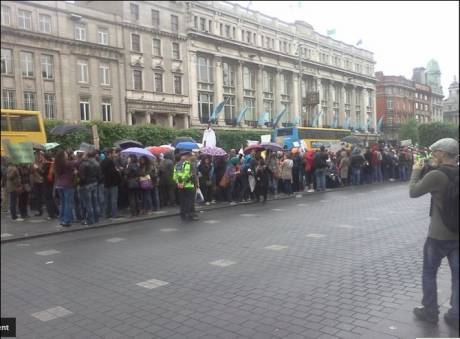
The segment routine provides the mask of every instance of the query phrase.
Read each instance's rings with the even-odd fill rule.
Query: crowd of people
[[[35,162],[31,164],[16,164],[2,161],[2,191],[7,192],[10,217],[16,221],[22,221],[30,216],[29,210],[34,211],[34,216],[44,216],[45,210],[47,219],[59,219],[61,225],[67,227],[76,221],[86,225],[94,224],[105,218],[118,218],[120,210],[128,209],[132,217],[154,213],[165,207],[175,207],[181,204],[177,181],[174,177],[174,169],[181,156],[180,152],[160,154],[153,159],[149,157],[122,154],[120,148],[108,148],[103,151],[90,150],[86,152],[77,152],[61,149],[49,152],[35,151]],[[198,152],[192,154],[190,160],[194,191],[198,191],[197,202],[208,205],[223,201],[232,204],[244,201],[267,201],[268,195],[291,194],[302,191],[314,192],[341,186],[368,184],[395,180],[408,181],[414,159],[413,150],[406,147],[398,149],[376,146],[365,148],[357,146],[342,149],[337,152],[328,151],[324,148],[303,152],[299,147],[286,152],[254,151],[245,155],[242,151],[230,150],[226,157],[213,157],[202,155]]]

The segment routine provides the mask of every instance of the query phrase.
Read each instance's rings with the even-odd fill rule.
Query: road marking
[[[149,289],[152,289],[167,285],[170,283],[163,281],[155,279],[151,279],[146,281],[137,283],[136,285]]]
[[[300,194],[299,194],[295,196],[297,197],[295,198],[301,198],[304,196]]]
[[[288,248],[288,246],[278,245],[273,245],[269,246],[263,248],[265,249],[278,251]]]
[[[41,223],[45,222],[45,220],[29,220],[30,223]]]
[[[36,252],[34,253],[37,255],[45,256],[52,255],[60,253],[61,252],[53,249],[50,250],[48,250]]]
[[[352,229],[356,227],[351,225],[345,224],[340,224],[338,225],[337,226],[337,227],[349,229]]]
[[[218,220],[207,220],[205,221],[204,222],[204,223],[209,224],[216,224],[221,222]]]
[[[159,230],[162,232],[171,232],[180,231],[176,228],[164,228]]]
[[[106,242],[115,243],[121,242],[122,241],[126,239],[124,238],[114,237],[116,238],[111,238],[106,240]]]
[[[320,200],[321,203],[326,203],[330,201],[331,200]]]
[[[255,214],[240,214],[241,217],[254,217],[258,215]]]
[[[395,330],[398,328],[394,326],[390,326],[389,329],[391,330]]]
[[[20,243],[15,246],[20,247],[27,247],[31,245],[27,243],[26,243]]]
[[[221,267],[226,267],[230,266],[234,264],[236,264],[236,262],[229,260],[225,259],[221,259],[209,263],[209,264]]]
[[[55,263],[53,262],[55,261],[49,261],[45,263],[46,265],[51,264]]]
[[[74,313],[64,308],[59,306],[60,307],[55,307],[42,311],[31,314],[31,316],[36,318],[44,322],[62,317],[72,314]]]
[[[273,208],[272,211],[281,212],[281,211],[285,211],[285,209],[275,208]]]
[[[156,214],[160,214],[169,213],[166,211],[155,211],[152,213]]]
[[[7,233],[2,233],[0,236],[0,238],[3,238],[1,239],[13,236],[13,234]]]
[[[306,237],[311,238],[322,238],[326,236],[324,234],[320,234],[310,233],[312,234],[307,234]]]
[[[309,206],[305,203],[300,203],[296,205],[300,207],[307,206]]]
[[[369,217],[365,218],[365,220],[370,221],[377,221],[381,219],[379,218],[372,217]]]

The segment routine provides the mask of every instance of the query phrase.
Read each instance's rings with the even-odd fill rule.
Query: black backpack
[[[321,153],[317,153],[314,158],[314,165],[315,169],[323,169],[327,167],[327,164],[326,155],[320,152]]]
[[[447,187],[443,193],[441,217],[444,225],[452,232],[457,234],[459,231],[459,211],[458,207],[459,197],[459,167],[441,166],[436,169],[442,172],[449,178]]]

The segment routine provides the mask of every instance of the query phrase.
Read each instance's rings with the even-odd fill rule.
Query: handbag
[[[204,197],[202,193],[200,188],[197,188],[196,193],[196,202],[200,203],[204,202]]]
[[[146,175],[139,178],[140,188],[143,190],[149,190],[153,189],[153,184],[151,178],[150,180],[150,175]]]

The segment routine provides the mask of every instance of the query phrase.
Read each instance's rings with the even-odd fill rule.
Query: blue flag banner
[[[381,132],[382,131],[382,127],[384,118],[383,114],[378,121],[377,126],[377,132]]]
[[[262,112],[259,118],[257,125],[260,126],[264,126],[265,124],[269,119],[270,114],[267,112]]]
[[[343,128],[348,129],[350,124],[349,122],[350,118],[349,116],[346,116],[345,119],[343,126]]]
[[[280,111],[274,119],[273,122],[273,126],[274,128],[278,125],[281,120],[282,116],[286,113],[287,109],[285,107],[281,112]]]
[[[228,99],[219,103],[214,109],[211,115],[210,121],[211,123],[216,122],[217,122],[219,114],[220,114],[224,107]]]
[[[337,128],[338,120],[338,115],[335,114],[333,118],[332,126],[333,128]]]
[[[242,120],[243,119],[246,112],[247,112],[248,108],[247,106],[244,106],[242,110],[240,112],[237,118],[236,123],[236,124],[240,124]]]
[[[300,118],[299,116],[295,116],[293,120],[293,125],[296,126],[300,124]]]

